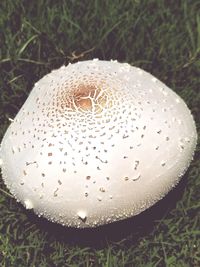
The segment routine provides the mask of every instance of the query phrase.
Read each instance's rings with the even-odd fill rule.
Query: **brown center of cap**
[[[92,110],[93,104],[95,103],[95,99],[98,97],[100,90],[93,85],[86,85],[82,84],[80,85],[79,85],[76,91],[75,91],[73,96],[74,102],[77,108],[79,108],[83,110]]]
[[[82,82],[78,85],[74,86],[75,87],[72,86],[70,91],[66,91],[64,90],[62,91],[60,100],[62,109],[66,108],[64,107],[70,108],[73,110],[78,110],[83,112],[86,111],[91,111],[96,113],[100,113],[103,109],[105,107],[110,105],[108,102],[108,93],[106,88],[105,90],[105,86],[102,90],[103,84],[87,83]]]

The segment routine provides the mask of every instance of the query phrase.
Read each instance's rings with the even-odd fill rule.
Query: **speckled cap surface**
[[[37,82],[26,101],[7,130],[1,144],[1,150],[0,154],[3,179],[13,195],[28,209],[33,209],[36,214],[41,215],[54,222],[73,227],[93,227],[133,216],[150,207],[176,185],[190,164],[196,144],[197,137],[195,125],[190,112],[183,100],[175,93],[155,77],[139,68],[133,67],[128,64],[114,61],[102,61],[96,60],[79,62],[53,71]]]

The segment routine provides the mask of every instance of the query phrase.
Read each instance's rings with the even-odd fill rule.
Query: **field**
[[[58,1],[48,0],[33,1],[19,0],[1,0],[0,6],[0,141],[10,123],[9,118],[14,118],[27,97],[35,82],[52,70],[70,62],[95,58],[107,60],[114,59],[140,67],[153,74],[180,95],[185,101],[191,110],[197,125],[198,135],[200,131],[200,0],[179,0],[175,1],[155,0],[104,0],[84,1],[62,0]],[[0,178],[0,266],[5,267],[49,267],[78,266],[121,267],[125,266],[142,267],[196,267],[200,265],[200,143],[198,143],[194,159],[179,185],[162,200],[151,208],[136,217],[116,223],[90,230],[78,230],[55,225],[42,218],[35,216],[32,212],[25,210],[21,204],[16,202]]]

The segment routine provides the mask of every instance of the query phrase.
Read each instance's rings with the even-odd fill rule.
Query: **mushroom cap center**
[[[96,113],[100,113],[106,106],[110,107],[108,95],[108,91],[103,82],[100,84],[93,82],[81,82],[81,80],[78,84],[72,85],[70,90],[63,90],[61,96],[60,103],[61,101],[61,107],[64,108],[69,108],[73,110],[73,111],[77,110],[82,112],[86,112],[88,111]]]

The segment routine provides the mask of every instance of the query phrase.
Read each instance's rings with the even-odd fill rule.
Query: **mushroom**
[[[102,61],[96,59],[63,66],[49,73],[36,83],[28,98],[5,133],[1,145],[1,164],[3,180],[14,196],[19,201],[28,209],[33,209],[36,214],[44,216],[49,220],[67,226],[84,228],[97,226],[109,223],[136,215],[148,208],[167,194],[178,182],[187,169],[192,159],[197,140],[197,135],[194,121],[191,113],[184,102],[179,96],[160,81],[150,74],[139,68],[115,61]]]

